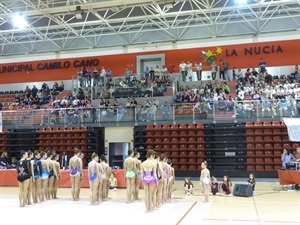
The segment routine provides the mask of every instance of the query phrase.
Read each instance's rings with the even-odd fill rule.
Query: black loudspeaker
[[[233,195],[236,196],[249,197],[253,196],[253,190],[251,185],[245,184],[235,184],[233,191]]]

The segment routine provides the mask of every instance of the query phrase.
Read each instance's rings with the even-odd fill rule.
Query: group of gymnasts
[[[168,160],[167,156],[163,154],[159,156],[152,150],[147,151],[147,158],[143,163],[139,159],[140,155],[137,151],[129,150],[128,156],[124,161],[124,170],[127,187],[127,203],[131,203],[139,199],[139,194],[140,184],[143,184],[145,196],[146,212],[151,212],[159,207],[163,204],[171,200],[172,187],[175,180],[175,174],[174,169],[171,165],[171,160]],[[46,152],[41,152],[21,151],[21,158],[17,164],[17,168],[19,188],[19,195],[20,207],[57,198],[57,187],[61,177],[59,158],[59,154],[50,151]],[[108,199],[108,194],[110,186],[110,181],[111,170],[104,155],[99,157],[96,153],[92,153],[91,160],[88,164],[88,177],[90,189],[90,205],[97,205],[102,201]],[[83,178],[83,153],[75,149],[73,157],[69,159],[69,163],[71,186],[71,193],[74,201],[79,200],[81,185]]]
[[[35,151],[33,152],[29,150],[28,152],[24,151],[21,151],[21,159],[18,161],[16,169],[17,169],[17,176],[19,187],[19,197],[20,207],[24,207],[25,205],[29,205],[51,199],[57,199],[57,187],[61,176],[60,171],[59,155],[50,151],[46,152],[41,152]]]
[[[90,189],[90,205],[98,205],[102,201],[108,200],[108,195],[110,187],[111,168],[110,168],[106,158],[103,154],[99,157],[95,152],[91,156],[91,160],[88,164],[88,177]],[[72,195],[78,191],[77,189],[78,185],[81,186],[79,182],[79,178],[76,177],[78,173],[76,169],[80,163],[80,158],[76,155],[81,153],[75,151],[75,155],[71,158],[69,163],[70,167],[71,184],[76,188],[72,191]],[[76,197],[72,197],[76,200]]]
[[[128,153],[128,158],[125,159],[124,164],[124,169],[125,177],[127,185],[127,203],[131,203],[138,199],[138,193],[140,185],[140,181],[142,181],[145,197],[146,212],[152,212],[157,209],[161,207],[161,205],[171,200],[172,189],[175,179],[175,174],[174,169],[171,165],[171,160],[168,160],[167,156],[163,154],[159,156],[152,150],[148,150],[146,155],[147,159],[142,163],[139,159],[139,153],[129,150]]]

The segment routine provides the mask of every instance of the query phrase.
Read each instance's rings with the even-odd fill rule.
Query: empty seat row
[[[147,131],[146,134],[147,137],[158,136],[203,136],[204,134],[204,130],[200,130],[196,131],[194,130],[186,131],[188,130],[183,130],[179,131],[175,130],[173,131]]]
[[[247,142],[256,142],[260,141],[263,142],[263,141],[267,142],[267,141],[271,142],[275,141],[276,142],[281,142],[281,141],[285,142],[289,142],[289,137],[287,136],[280,136],[277,135],[273,136],[247,136],[246,139]]]
[[[269,121],[259,122],[260,121],[252,122],[248,121],[250,122],[246,122],[245,126],[248,127],[257,127],[270,126],[277,127],[286,126],[284,122],[278,121],[272,121],[274,122]]]
[[[49,127],[47,128],[41,128],[37,131],[40,132],[79,132],[86,131],[87,129],[87,127],[57,127],[51,128],[53,127]]]
[[[181,150],[181,151],[190,150],[204,150],[204,145],[202,144],[194,145],[196,144],[191,144],[187,145],[185,144],[179,145],[175,144],[173,145],[147,145],[146,149],[148,150],[163,151],[172,150],[176,151]]]
[[[42,134],[44,133],[39,133],[38,139],[48,139],[63,138],[63,139],[68,138],[85,138],[87,137],[87,133],[46,133]]]
[[[204,142],[204,138],[202,137],[195,138],[193,137],[188,138],[184,137],[180,138],[147,138],[146,143],[146,144],[157,143],[197,143],[202,143]]]
[[[174,130],[181,129],[203,129],[204,127],[204,125],[202,124],[173,124],[171,125],[166,124],[162,125],[148,125],[146,126],[146,130],[169,130],[176,129]]]
[[[41,151],[49,151],[47,150],[56,151],[62,152],[65,151],[73,151],[75,147],[76,148],[82,151],[86,151],[87,150],[87,146],[75,146],[77,145],[72,146],[68,145],[70,146],[39,146],[38,150]]]
[[[299,147],[299,143],[292,143],[294,144],[288,143],[273,143],[275,144],[268,143],[264,144],[260,143],[256,144],[248,143],[246,147],[248,148],[246,149],[274,149],[272,148],[277,149],[281,149],[286,148],[288,149],[293,148],[297,148]]]
[[[265,129],[259,128],[255,128],[257,129],[246,129],[246,134],[288,134],[288,132],[286,128],[278,128],[268,129],[270,128]]]
[[[247,168],[248,171],[269,171],[280,170],[281,168],[281,166],[279,165],[255,165],[257,166],[253,165],[248,165]]]
[[[68,144],[86,144],[87,142],[87,140],[85,139],[77,140],[79,139],[72,139],[64,140],[66,139],[59,140],[56,139],[52,140],[43,140],[39,141],[38,145],[54,145],[61,144],[59,145]]]
[[[271,164],[275,163],[276,164],[281,164],[281,159],[279,158],[271,158],[265,157],[267,158],[247,158],[247,163],[248,163],[252,164],[250,163],[263,164],[269,164],[267,163]]]
[[[196,165],[198,166],[194,165],[179,165],[173,164],[173,168],[176,170],[174,171],[179,170],[184,170],[182,171],[187,170],[199,170],[203,169],[201,167],[201,165]]]

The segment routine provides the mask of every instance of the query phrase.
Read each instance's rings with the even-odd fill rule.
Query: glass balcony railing
[[[1,111],[3,128],[19,127],[48,126],[66,126],[83,125],[87,126],[91,125],[106,126],[125,126],[162,123],[210,123],[235,122],[274,120],[282,120],[283,117],[299,117],[300,109],[295,105],[287,105],[279,101],[252,101],[232,102],[225,101],[215,102],[190,103],[157,105],[140,105],[133,107],[128,107],[120,106],[116,107],[110,106],[107,108],[94,107],[90,108],[71,108],[41,109],[34,109],[10,110]]]
[[[163,96],[165,91],[167,87],[173,85],[173,77],[168,77],[172,80],[167,80],[163,82],[153,83],[153,80],[150,81],[142,78],[144,74],[134,74],[134,76],[128,77],[123,76],[113,77],[105,77],[85,76],[84,77],[76,75],[72,77],[72,85],[73,89],[82,88],[82,89],[87,88],[90,90],[92,99],[107,98],[116,98],[123,97],[121,98],[132,97],[148,97]]]

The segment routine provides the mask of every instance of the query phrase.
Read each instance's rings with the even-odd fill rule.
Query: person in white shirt
[[[156,78],[160,79],[160,75],[161,73],[159,65],[156,65],[156,67],[154,71],[155,77]]]
[[[197,76],[197,80],[199,81],[202,80],[202,63],[198,61],[195,63],[196,72]]]
[[[244,91],[242,86],[238,93],[238,99],[242,101],[243,99],[244,101],[245,96],[245,92]]]
[[[193,74],[192,69],[192,63],[191,63],[188,61],[186,65],[187,65],[187,76],[188,76],[190,81],[192,81],[192,72]]]
[[[161,71],[162,78],[167,77],[168,71],[168,69],[164,66],[166,65],[163,65]]]
[[[181,75],[182,75],[182,81],[186,82],[184,81],[186,81],[187,71],[187,65],[183,60],[179,66]]]
[[[103,86],[105,86],[105,83],[104,83],[106,75],[106,71],[104,67],[103,66],[100,74],[100,79],[102,87]]]

